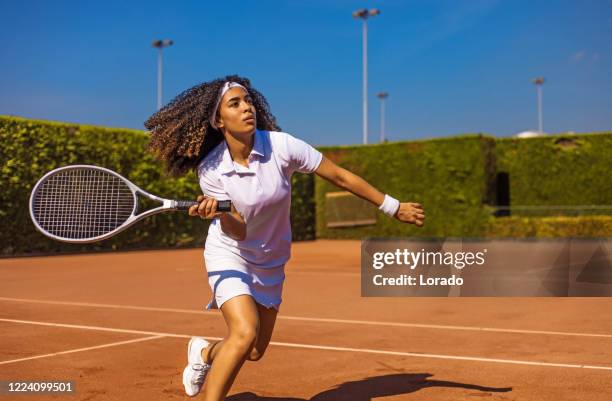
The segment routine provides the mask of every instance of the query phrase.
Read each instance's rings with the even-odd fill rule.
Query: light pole
[[[545,81],[544,77],[539,77],[532,80],[532,82],[536,85],[537,89],[538,101],[538,131],[543,134],[543,129],[542,106],[542,85],[543,85]]]
[[[158,48],[159,52],[158,53],[158,64],[157,85],[157,110],[161,109],[162,101],[162,70],[163,66],[162,53],[163,48],[171,46],[174,41],[166,39],[167,40],[156,40],[151,43],[154,48]]]
[[[376,95],[381,100],[380,105],[380,142],[383,143],[385,142],[385,101],[388,96],[388,92],[381,92]]]
[[[363,45],[363,56],[362,60],[363,64],[363,143],[368,144],[368,110],[367,87],[367,19],[380,14],[380,10],[376,9],[360,9],[353,12],[353,18],[361,18],[363,21],[363,30],[362,28],[363,37],[362,41]]]

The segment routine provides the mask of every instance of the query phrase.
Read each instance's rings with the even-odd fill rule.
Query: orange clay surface
[[[270,347],[259,362],[246,362],[227,398],[232,401],[252,401],[487,400],[599,400],[612,400],[612,298],[361,298],[360,293],[360,241],[319,241],[294,243],[292,260],[287,265],[283,301]],[[76,382],[74,395],[24,395],[0,394],[0,400],[185,400],[180,376],[186,361],[186,344],[192,334],[216,339],[227,335],[221,312],[202,310],[212,295],[204,271],[202,249],[126,252],[64,256],[0,259],[0,380],[70,380]]]

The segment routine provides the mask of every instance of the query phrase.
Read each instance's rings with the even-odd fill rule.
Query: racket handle
[[[231,201],[229,200],[221,200],[223,201],[218,201],[217,207],[217,211],[220,212],[231,212],[232,208]]]
[[[231,201],[227,200],[221,200],[223,201],[218,201],[217,206],[217,211],[220,212],[231,212]],[[179,200],[177,201],[176,202],[176,209],[179,210],[188,210],[191,206],[199,204],[197,203],[199,202],[191,201],[183,201]]]

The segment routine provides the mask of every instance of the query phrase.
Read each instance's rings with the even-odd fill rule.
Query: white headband
[[[216,114],[219,107],[221,101],[226,92],[235,87],[239,87],[243,89],[247,94],[248,90],[244,86],[238,83],[234,82],[229,82],[229,81],[224,84],[220,90],[215,106],[209,118],[210,123],[213,128],[217,129],[216,122]]]

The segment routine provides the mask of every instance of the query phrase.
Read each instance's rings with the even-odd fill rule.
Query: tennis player
[[[230,76],[189,88],[147,120],[144,125],[151,131],[150,149],[166,162],[170,172],[179,175],[196,170],[203,195],[196,198],[199,203],[189,210],[190,215],[212,220],[209,229],[204,252],[205,264],[213,296],[206,309],[220,308],[228,328],[229,335],[221,341],[209,342],[198,336],[188,341],[187,364],[183,372],[183,383],[187,395],[194,396],[201,392],[207,401],[223,401],[245,360],[257,361],[264,355],[272,334],[280,304],[285,273],[284,267],[290,257],[291,237],[290,217],[291,177],[294,172],[313,173],[370,202],[392,218],[421,227],[424,223],[425,215],[420,203],[403,203],[379,191],[363,179],[335,164],[306,142],[280,130],[265,98],[251,86],[249,80],[238,76]],[[218,200],[232,200],[232,211],[225,213],[216,212]]]

